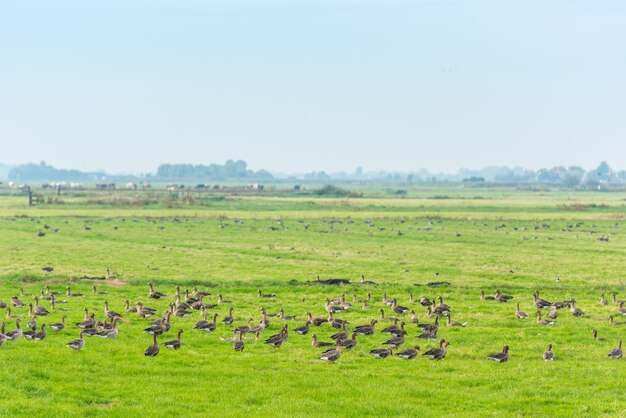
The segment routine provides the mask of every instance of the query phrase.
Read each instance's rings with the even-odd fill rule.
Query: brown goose
[[[19,315],[15,315],[11,313],[11,309],[12,308],[8,307],[5,309],[7,310],[7,314],[5,315],[6,319],[16,319],[21,317]]]
[[[177,339],[173,340],[163,343],[164,346],[169,349],[173,349],[176,350],[180,348],[182,344],[181,337],[181,336],[184,331],[182,329],[178,331],[178,334]]]
[[[434,303],[431,300],[425,297],[422,297],[419,302],[422,306],[427,307],[432,305]]]
[[[346,320],[345,320],[334,318],[333,313],[331,313],[330,312],[328,321],[330,325],[334,328],[342,328],[344,324],[347,325],[351,323]]]
[[[541,311],[538,310],[537,312],[537,316],[536,323],[538,325],[546,326],[547,325],[554,325],[557,323],[554,321],[550,321],[542,319],[541,315]]]
[[[1,347],[10,339],[5,335],[5,331],[6,323],[4,322],[2,322],[1,326],[0,335],[0,347]]]
[[[72,294],[70,285],[69,284],[66,288],[66,296],[71,297],[83,297],[84,295],[85,294],[77,293],[73,293]]]
[[[579,309],[575,306],[576,302],[577,301],[573,299],[571,302],[572,303],[567,305],[570,307],[570,311],[574,317],[580,317],[584,315],[584,312]]]
[[[375,285],[376,283],[372,281],[366,280],[364,275],[361,275],[360,278],[360,284],[368,284]]]
[[[395,330],[397,330],[399,329],[398,322],[399,322],[398,318],[395,318],[394,320],[394,324],[388,326],[384,328],[381,332],[382,333],[390,333]]]
[[[318,341],[317,338],[318,337],[314,334],[313,333],[312,340],[312,346],[313,348],[324,347],[332,346],[333,344],[334,343],[328,342]]]
[[[269,345],[275,348],[279,348],[288,338],[287,329],[287,325],[284,325],[280,333],[276,335],[274,335],[265,340],[264,343],[265,344]]]
[[[547,315],[549,318],[554,320],[555,319],[558,317],[558,310],[556,306],[553,306],[551,310],[547,313]]]
[[[395,299],[391,298],[387,298],[387,297],[386,293],[383,293],[383,297],[382,300],[384,305],[390,306],[394,304]]]
[[[344,323],[342,327],[342,331],[334,334],[330,336],[331,339],[336,341],[337,340],[341,340],[347,338],[349,334],[346,328],[346,324]]]
[[[508,302],[509,300],[513,299],[513,297],[508,295],[502,294],[497,288],[495,291],[495,300],[502,303]]]
[[[381,314],[380,320],[383,321],[393,321],[397,322],[398,320],[398,318],[393,317],[389,317],[385,316],[384,309],[380,309],[379,311]]]
[[[202,297],[197,297],[191,296],[188,289],[185,289],[185,296],[184,298],[185,302],[191,306],[198,303],[200,301]]]
[[[197,297],[206,296],[204,297],[211,295],[211,293],[203,291],[199,291],[196,286],[195,288],[194,286],[192,293],[192,294]]]
[[[503,362],[507,362],[509,358],[509,346],[504,346],[501,352],[489,355],[487,358],[496,362],[503,363]]]
[[[156,309],[146,307],[145,308],[141,302],[137,302],[136,306],[136,313],[141,317],[145,319],[155,315],[156,313]]]
[[[461,327],[466,327],[467,323],[462,323],[451,321],[451,316],[449,315],[448,314],[446,326]]]
[[[310,322],[308,320],[305,324],[305,325],[298,327],[294,329],[294,332],[301,335],[305,335],[310,331],[310,327],[309,326]]]
[[[409,312],[409,310],[408,308],[404,306],[398,305],[396,300],[394,299],[392,306],[391,306],[394,313],[401,314],[405,314]]]
[[[254,319],[250,317],[247,321],[247,325],[243,325],[235,328],[235,331],[240,332],[246,333],[250,332],[251,328],[251,321]]]
[[[621,315],[626,315],[626,308],[624,308],[624,303],[626,303],[622,301],[619,305],[618,313],[623,314]]]
[[[11,298],[11,302],[10,302],[12,306],[17,308],[22,307],[26,306],[25,305],[17,296],[12,296]]]
[[[239,339],[234,341],[234,345],[233,343],[234,349],[236,351],[243,352],[245,347],[245,344],[243,340],[243,333],[241,332],[239,332]]]
[[[144,356],[150,356],[155,357],[153,356],[159,355],[158,354],[160,350],[157,340],[157,335],[153,333],[153,344],[147,348],[144,352]]]
[[[279,311],[279,318],[282,320],[295,320],[296,318],[296,316],[292,316],[286,315],[284,314],[284,310],[282,307]]]
[[[93,293],[96,294],[101,295],[105,295],[109,293],[105,291],[98,291],[96,285],[93,285],[92,288]]]
[[[621,300],[617,300],[616,298],[617,292],[613,292],[612,294],[613,298],[612,299],[614,304],[619,304],[626,301]]]
[[[338,340],[337,340],[335,348],[329,349],[323,352],[319,359],[325,361],[329,362],[333,362],[339,359],[341,355],[340,341]]]
[[[32,336],[32,340],[37,341],[41,341],[45,339],[47,334],[45,330],[46,326],[47,325],[43,324],[41,326],[41,331],[37,332]]]
[[[604,292],[601,296],[600,303],[603,305],[608,305],[608,301],[605,297],[605,296]]]
[[[151,298],[156,299],[160,299],[167,296],[167,295],[160,292],[155,291],[152,283],[148,283],[149,287],[149,292],[148,296]]]
[[[342,348],[349,350],[353,349],[357,344],[357,334],[353,333],[351,337],[351,339],[348,339],[336,340],[339,341],[339,346]]]
[[[414,347],[414,348],[407,349],[401,352],[395,354],[397,356],[405,360],[409,360],[413,359],[417,356],[420,349],[419,345]]]
[[[481,290],[481,294],[480,299],[483,300],[495,300],[495,297],[493,296],[486,296],[484,290]]]
[[[609,318],[609,325],[615,326],[626,325],[626,322],[621,321],[623,322],[614,321],[614,319],[613,315],[610,315]]]
[[[120,319],[124,317],[120,314],[116,312],[109,309],[108,301],[105,300],[104,303],[105,307],[104,312],[105,317],[112,319],[115,317],[119,318]]]
[[[377,322],[377,320],[372,320],[370,324],[366,325],[361,325],[354,328],[353,332],[357,335],[373,335],[375,331],[375,325]]]
[[[554,359],[554,354],[552,350],[552,344],[549,344],[548,349],[548,350],[543,353],[543,357],[544,361],[553,361]]]
[[[325,303],[325,309],[329,314],[332,313],[342,312],[345,310],[344,307],[343,307],[339,305],[333,305],[328,298],[326,298]]]
[[[425,331],[430,332],[434,332],[435,334],[438,330],[439,326],[438,316],[437,315],[433,324],[429,324],[421,323],[423,324],[418,324],[418,327]]]
[[[63,331],[63,330],[65,327],[65,321],[67,317],[67,316],[64,315],[62,318],[62,322],[60,323],[54,323],[49,325],[50,328],[58,333],[59,332]]]
[[[598,332],[595,328],[593,331],[592,329],[592,331],[594,338],[595,341],[603,341],[606,339],[597,336]]]
[[[13,342],[18,340],[23,334],[20,323],[21,320],[18,317],[15,322],[16,322],[16,329],[7,332],[6,334],[7,338],[11,339]]]
[[[419,322],[418,316],[417,315],[414,310],[411,310],[410,313],[411,314],[409,320],[410,323],[413,323],[418,324]]]
[[[608,355],[609,358],[614,359],[618,359],[622,358],[623,354],[622,345],[622,340],[620,340],[618,344],[618,347],[611,350],[611,351]]]
[[[524,312],[520,310],[520,305],[521,304],[517,303],[516,308],[516,312],[515,314],[517,319],[524,319],[528,318],[528,315]]]
[[[217,326],[216,323],[217,317],[220,315],[216,312],[213,317],[213,321],[211,322],[207,321],[206,316],[207,318],[207,313],[205,310],[204,315],[204,319],[198,322],[194,327],[194,329],[197,329],[201,331],[208,332],[214,332]],[[241,329],[240,332],[242,332]]]
[[[96,320],[95,322],[94,316],[90,316],[88,312],[88,308],[83,309],[85,313],[84,318],[82,322],[76,323],[76,326],[80,328],[93,328],[96,324]]]
[[[397,329],[393,329],[387,333],[395,337],[401,337],[407,334],[407,330],[406,332],[405,327],[406,324],[404,321],[400,323],[400,327]]]
[[[231,306],[229,309],[228,315],[225,316],[222,321],[223,324],[229,325],[233,323],[235,319],[234,318],[232,314],[233,313],[233,309]]]
[[[327,322],[329,321],[325,318],[313,318],[312,314],[309,312],[307,312],[307,315],[309,319],[309,321],[312,325],[317,327],[318,326],[322,325],[322,324]]]
[[[536,308],[541,309],[552,307],[554,304],[543,299],[539,298],[539,291],[535,291],[533,294],[534,300],[533,302],[536,307]]]
[[[229,300],[224,300],[222,295],[220,294],[219,293],[217,303],[220,304],[226,304],[233,303]]]
[[[104,338],[113,339],[117,337],[119,332],[117,326],[117,321],[118,319],[119,318],[115,317],[111,319],[111,324],[110,328],[105,327],[104,325],[102,330],[95,335],[99,337]]]
[[[130,306],[130,302],[131,301],[127,300],[125,302],[125,312],[130,313],[135,313],[137,312],[137,308],[136,307],[132,307]]]
[[[399,337],[395,337],[383,342],[384,345],[388,345],[391,348],[397,348],[403,345],[406,339],[402,336]]]
[[[433,311],[436,315],[444,316],[448,316],[450,312],[450,307],[446,304],[444,304],[441,296],[439,296],[439,305],[436,306]]]
[[[374,358],[378,358],[383,359],[393,355],[392,349],[380,348],[379,349],[375,349],[370,351],[370,356],[371,354]]]
[[[261,298],[273,298],[277,295],[271,293],[267,294],[262,293],[262,292],[259,288],[258,293],[258,297]]]
[[[77,351],[81,349],[85,346],[85,341],[83,335],[84,330],[80,330],[79,337],[78,339],[75,339],[66,344],[66,346],[72,349],[72,350]]]
[[[422,355],[432,360],[440,360],[444,358],[447,354],[447,348],[450,343],[444,339],[440,340],[439,348],[433,348],[426,351]]]

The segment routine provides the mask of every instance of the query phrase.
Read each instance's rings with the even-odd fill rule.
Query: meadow
[[[626,280],[624,276],[626,199],[619,193],[415,187],[400,199],[392,191],[363,189],[361,199],[258,193],[254,195],[216,193],[185,200],[157,192],[67,192],[51,203],[28,208],[24,195],[0,192],[0,300],[7,302],[23,288],[25,304],[46,287],[63,292],[68,284],[84,297],[71,297],[48,317],[37,317],[39,323],[59,322],[67,314],[67,327],[59,334],[49,331],[45,341],[20,340],[0,346],[0,416],[243,416],[608,416],[626,416],[626,360],[611,360],[606,356],[626,334],[626,326],[609,326],[609,314],[624,322],[616,304],[601,305],[601,294],[626,300]],[[375,359],[368,353],[390,337],[382,333],[358,338],[358,345],[331,365],[318,359],[322,350],[310,347],[313,332],[324,341],[337,330],[323,324],[304,336],[292,333],[278,350],[262,343],[263,338],[278,333],[284,322],[292,328],[305,324],[307,310],[317,317],[327,317],[323,302],[345,293],[348,301],[371,294],[373,310],[363,311],[358,303],[337,317],[350,321],[350,328],[379,318],[378,308],[396,317],[382,302],[382,293],[415,310],[421,322],[431,322],[421,304],[408,302],[411,290],[416,298],[441,296],[451,307],[452,320],[468,323],[466,328],[440,326],[439,337],[451,341],[446,358],[436,362],[421,356],[408,362],[399,358]],[[179,329],[184,329],[181,350],[162,349],[157,358],[143,356],[153,339],[142,331],[152,321],[124,311],[125,299],[166,311],[177,287],[210,291],[205,303],[216,303],[218,293],[231,302],[208,312],[219,312],[217,331],[204,334],[192,328],[201,316],[172,319],[172,327],[159,341],[174,340]],[[105,301],[124,316],[117,339],[87,338],[85,348],[75,353],[64,345],[79,335],[75,323],[82,321],[85,306],[101,320]],[[218,339],[232,336],[232,327],[219,322],[233,306],[236,326],[244,324],[249,316],[259,321],[261,306],[272,314],[282,308],[297,321],[272,318],[260,341],[247,341],[244,352],[234,352],[232,344]],[[532,294],[536,289],[547,300],[575,299],[586,315],[574,318],[567,308],[560,310],[556,326],[536,326]],[[418,327],[409,323],[405,349],[419,344],[422,352],[439,344],[417,339]],[[507,303],[480,300],[480,290],[492,295],[496,288],[515,298]],[[509,344],[511,359],[502,365],[489,361],[486,356],[499,351]],[[350,279],[350,286],[330,286],[314,282],[317,277]],[[147,298],[149,282],[169,297],[158,300]],[[542,354],[550,343],[554,345],[555,362],[543,362]],[[515,303],[531,317],[522,321],[515,318]],[[107,268],[115,278],[94,280],[84,278],[104,275]],[[444,287],[425,286],[432,281],[450,282]],[[376,284],[358,284],[361,274]],[[27,308],[12,311],[27,320]],[[277,297],[257,298],[258,289]],[[13,319],[6,319],[8,331],[16,326]],[[593,328],[605,341],[594,341]],[[108,294],[93,294],[92,285]],[[49,273],[40,270],[48,265],[55,269]]]

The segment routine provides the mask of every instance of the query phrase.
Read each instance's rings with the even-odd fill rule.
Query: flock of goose
[[[417,338],[424,341],[439,340],[438,346],[423,352],[422,356],[434,360],[445,359],[450,342],[438,337],[440,318],[445,318],[445,326],[466,327],[465,323],[452,321],[452,308],[443,302],[443,298],[414,298],[411,291],[409,303],[426,309],[425,316],[434,320],[430,323],[421,323],[414,309],[400,305],[396,299],[382,295],[380,318],[348,329],[349,321],[336,317],[353,308],[353,304],[347,301],[345,293],[334,299],[326,298],[324,306],[327,316],[315,317],[308,311],[306,323],[292,329],[297,334],[306,336],[314,327],[329,326],[339,330],[329,337],[333,342],[319,340],[315,332],[312,336],[312,348],[326,348],[319,356],[320,361],[334,362],[339,359],[343,351],[352,350],[358,343],[357,338],[374,335],[380,322],[388,321],[393,322],[378,332],[390,335],[389,339],[382,343],[385,347],[371,350],[370,354],[375,358],[386,358],[395,355],[407,361],[416,358],[421,350],[419,344],[403,350],[408,331],[404,328],[409,324],[415,324],[419,332]],[[209,312],[222,304],[233,303],[218,295],[216,304],[205,303],[203,299],[211,294],[194,288],[183,292],[176,286],[175,296],[162,316],[152,321],[144,331],[152,335],[152,343],[144,352],[145,356],[157,356],[161,346],[175,350],[181,348],[183,329],[178,330],[176,339],[159,344],[158,337],[170,330],[172,319],[188,317],[196,310],[202,318],[192,327],[198,332],[211,333],[217,329],[219,313],[214,313],[209,321]],[[85,296],[74,292],[67,285],[65,293],[52,291],[48,285],[38,295],[33,297],[34,303],[26,303],[19,298],[26,296],[20,288],[20,297],[14,295],[8,304],[0,299],[0,308],[6,309],[6,320],[15,320],[15,329],[8,331],[3,321],[0,336],[0,347],[21,338],[36,341],[45,340],[47,333],[45,324],[38,325],[37,318],[50,316],[50,311],[39,303],[45,300],[49,302],[53,311],[58,309],[57,304]],[[118,334],[118,322],[125,316],[136,315],[144,320],[157,316],[157,310],[138,302],[133,305],[126,299],[124,315],[110,309],[108,301],[104,301],[103,317],[99,320],[85,307],[83,320],[75,324],[79,331],[79,336],[66,344],[73,350],[79,350],[85,347],[85,337],[116,338]],[[220,340],[232,343],[235,351],[244,351],[245,345],[244,334],[252,334],[257,342],[270,323],[270,318],[278,319],[283,324],[279,333],[263,339],[263,343],[276,348],[284,344],[289,338],[289,321],[297,320],[295,316],[286,315],[283,309],[274,314],[269,314],[260,306],[261,318],[257,325],[253,325],[253,318],[248,318],[245,325],[233,326],[235,319],[232,306],[220,322],[227,327],[232,327],[232,337]],[[576,306],[576,300],[550,302],[541,298],[538,291],[533,296],[533,303],[536,309],[536,325],[541,326],[553,326],[560,310],[567,308],[573,316],[580,317],[585,313]],[[493,296],[481,292],[480,300],[505,303],[514,298],[497,290]],[[599,302],[606,306],[612,304],[618,305],[615,315],[626,315],[625,301],[617,300],[615,293],[611,304],[603,294]],[[504,346],[502,351],[486,356],[497,363],[509,361],[509,346]],[[354,295],[353,302],[366,311],[376,309],[369,292],[366,299],[360,300]],[[153,300],[168,299],[166,294],[155,290],[153,285],[149,284],[148,297]],[[65,314],[59,323],[48,324],[48,328],[58,333],[66,329]],[[14,310],[28,309],[27,330],[22,330],[21,315],[15,315]],[[621,339],[616,347],[607,356],[612,359],[621,359],[623,354]],[[551,343],[543,354],[544,361],[552,361],[555,357]],[[516,303],[515,317],[522,320],[529,317]],[[276,295],[258,290],[257,295],[260,299],[275,299]],[[626,322],[615,321],[614,315],[610,315],[608,323],[612,326],[626,325]],[[92,289],[94,294],[106,295],[94,285]],[[395,317],[385,316],[385,307],[389,308]],[[595,340],[603,341],[594,328],[593,335]],[[541,316],[544,309],[549,309],[546,320]]]

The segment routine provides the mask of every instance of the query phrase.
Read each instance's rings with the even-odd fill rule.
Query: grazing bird
[[[536,291],[533,294],[534,300],[534,304],[538,309],[542,309],[552,307],[554,304],[543,299],[539,298],[539,293],[540,292]]]
[[[391,348],[397,348],[403,345],[405,341],[405,337],[399,336],[401,337],[395,337],[383,342],[384,345],[388,345]]]
[[[80,330],[79,337],[78,339],[71,340],[70,342],[65,345],[75,351],[77,351],[81,349],[85,346],[85,341],[83,335],[84,330]]]
[[[385,316],[384,309],[380,309],[379,311],[381,314],[380,320],[383,321],[392,321],[397,322],[398,320],[398,318],[393,317],[389,317]]]
[[[341,355],[340,341],[338,340],[337,340],[335,348],[329,349],[323,352],[319,359],[328,362],[333,362],[339,359]]]
[[[509,300],[513,299],[513,297],[508,295],[503,294],[497,289],[496,288],[495,295],[495,300],[503,303],[508,301]]]
[[[12,296],[11,298],[11,302],[10,302],[12,306],[18,308],[23,307],[26,305],[17,297],[19,296]]]
[[[557,323],[554,321],[550,321],[542,319],[541,315],[541,311],[538,310],[537,312],[537,316],[536,323],[538,325],[546,326],[547,325],[554,325]]]
[[[357,335],[373,335],[375,331],[375,325],[378,321],[374,319],[367,325],[361,325],[354,328],[353,332]]]
[[[47,334],[45,328],[46,328],[46,324],[42,324],[41,327],[41,331],[37,332],[32,336],[32,340],[39,341],[41,341],[45,339]]]
[[[49,311],[45,308],[39,305],[39,299],[38,297],[34,297],[35,301],[34,311],[35,315],[40,316],[45,316],[49,315]]]
[[[335,340],[340,340],[348,337],[348,332],[346,328],[346,324],[344,323],[342,327],[342,331],[334,334],[330,336],[331,339],[337,341]]]
[[[93,285],[92,288],[94,294],[103,295],[105,295],[109,293],[106,291],[98,291],[96,285]]]
[[[68,285],[66,288],[66,296],[71,297],[83,297],[84,295],[85,294],[79,293],[72,293],[71,291],[71,287]]]
[[[614,319],[613,315],[610,315],[609,318],[609,325],[615,326],[626,325],[626,322],[622,322],[614,321]]]
[[[154,357],[159,354],[160,349],[157,340],[157,334],[153,334],[153,344],[147,348],[144,352],[144,356],[150,356]]]
[[[279,334],[275,335],[272,336],[265,340],[264,343],[265,344],[269,345],[275,348],[279,348],[288,338],[287,329],[287,325],[284,325]]]
[[[370,355],[371,355],[375,358],[383,359],[393,355],[392,349],[380,348],[379,349],[375,349],[370,351]]]
[[[496,362],[503,363],[503,362],[507,362],[509,359],[509,346],[504,346],[501,352],[489,355],[487,358]]]
[[[601,296],[600,303],[603,305],[608,305],[608,301],[605,297],[605,296],[604,292]]]
[[[432,360],[440,360],[444,358],[447,354],[447,347],[451,344],[444,339],[441,339],[439,348],[434,348],[430,349],[422,354],[424,356]]]
[[[408,308],[404,306],[398,305],[396,300],[394,299],[392,306],[391,306],[394,313],[401,314],[405,314],[409,312],[409,310]]]
[[[611,351],[608,355],[609,358],[614,359],[618,359],[622,358],[623,354],[622,345],[622,340],[620,340],[618,344],[618,347],[611,350]]]
[[[364,275],[361,275],[360,278],[360,284],[362,284],[375,285],[376,283],[372,281],[366,280]]]
[[[520,310],[520,305],[521,304],[517,303],[516,308],[516,312],[515,314],[517,319],[524,319],[528,318],[528,315],[524,312]]]
[[[207,319],[207,312],[205,311],[203,315],[204,319],[200,321],[198,321],[194,327],[194,329],[197,329],[201,331],[207,332],[211,332],[215,331],[216,327],[217,327],[216,320],[219,315],[218,313],[215,313],[213,317],[213,321],[209,322]]]
[[[14,342],[18,340],[21,336],[22,338],[23,332],[20,323],[21,320],[18,317],[15,322],[16,322],[16,329],[7,332],[6,335],[10,340]]]
[[[223,318],[222,323],[229,325],[233,323],[234,322],[234,318],[232,314],[233,312],[233,308],[231,307],[230,306],[228,315],[227,315]]]
[[[104,314],[107,318],[112,319],[116,317],[120,319],[124,317],[120,314],[116,312],[109,309],[109,306],[108,301],[105,300],[104,303],[105,307],[104,312]]]
[[[621,315],[626,315],[626,308],[624,308],[624,303],[626,303],[622,301],[619,305],[618,313],[623,314]]]
[[[341,340],[336,340],[340,343],[339,344],[340,347],[345,349],[350,350],[356,346],[357,344],[357,338],[356,340],[357,335],[356,333],[352,333],[351,339],[346,338]]]
[[[250,325],[253,318],[249,317],[247,321],[247,325],[240,326],[235,328],[235,331],[240,332],[248,333],[251,329],[251,325]]]
[[[493,296],[486,296],[484,290],[481,290],[481,294],[480,299],[483,300],[495,300],[495,297]]]
[[[554,354],[552,350],[552,344],[549,344],[547,351],[546,351],[543,353],[543,357],[544,361],[553,361],[554,359]]]
[[[554,307],[553,305],[552,310],[550,310],[547,314],[547,315],[549,318],[554,320],[555,319],[558,317],[558,309],[555,305]]]
[[[570,311],[574,317],[579,317],[584,315],[584,312],[579,309],[575,306],[576,302],[577,301],[573,300],[570,302],[572,303],[567,305],[570,307]]]
[[[220,293],[218,296],[218,300],[217,302],[218,304],[227,303],[233,303],[229,300],[224,300],[222,295]]]
[[[311,313],[312,312],[307,312],[307,315],[309,319],[309,322],[314,326],[319,326],[329,321],[325,318],[314,318]]]
[[[397,356],[405,360],[409,360],[413,359],[417,356],[420,349],[419,345],[414,347],[414,348],[407,349],[401,352],[395,354]]]
[[[310,322],[308,320],[305,324],[305,325],[298,327],[294,329],[294,332],[301,335],[305,335],[310,331],[310,327],[309,326]]]
[[[180,329],[177,335],[177,339],[173,340],[163,343],[164,346],[169,349],[173,349],[176,350],[180,348],[182,344],[181,337],[182,333],[183,335],[184,330]]]
[[[269,293],[270,294],[264,294],[259,288],[258,293],[258,297],[261,298],[273,298],[277,295],[273,294]]]
[[[446,326],[461,327],[466,327],[467,323],[462,323],[451,321],[451,316],[449,315],[448,314]]]
[[[243,352],[244,350],[245,344],[243,340],[243,333],[241,332],[239,332],[239,339],[235,341],[234,342],[233,346],[235,351]]]
[[[284,310],[282,307],[279,311],[279,318],[282,320],[295,320],[296,318],[296,316],[292,316],[286,315],[284,314]]]

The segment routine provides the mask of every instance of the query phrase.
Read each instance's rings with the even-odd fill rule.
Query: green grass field
[[[0,197],[0,300],[7,302],[23,288],[26,304],[47,285],[62,292],[69,283],[73,292],[86,294],[56,307],[68,308],[37,319],[39,323],[59,322],[67,314],[68,326],[59,334],[49,331],[45,341],[20,340],[0,346],[0,416],[174,416],[462,416],[626,416],[626,360],[611,360],[606,356],[626,334],[626,326],[609,326],[609,314],[624,322],[616,304],[600,305],[600,294],[626,299],[625,257],[626,253],[626,202],[622,194],[465,189],[410,189],[406,199],[394,198],[379,190],[359,199],[209,195],[188,202],[172,201],[157,193],[69,194],[56,204],[27,207],[25,197],[7,193]],[[174,352],[163,347],[157,358],[144,357],[143,350],[151,344],[151,336],[141,331],[152,321],[124,312],[124,300],[141,301],[162,313],[173,299],[176,285],[212,292],[205,302],[215,303],[219,293],[232,302],[214,309],[223,317],[232,305],[238,326],[250,316],[259,321],[261,307],[274,314],[282,307],[288,315],[299,316],[289,327],[303,325],[306,311],[325,317],[324,300],[346,293],[348,302],[372,292],[371,305],[393,315],[382,303],[383,292],[416,311],[421,321],[431,322],[420,303],[409,303],[409,295],[443,298],[451,307],[453,320],[467,323],[466,329],[441,326],[438,336],[451,342],[446,359],[436,362],[421,356],[408,362],[399,358],[375,359],[368,354],[390,337],[384,333],[362,338],[354,350],[343,352],[338,362],[329,365],[317,359],[322,350],[310,347],[313,332],[326,342],[336,330],[324,324],[304,336],[292,333],[279,350],[251,340],[241,354],[219,338],[232,336],[232,327],[220,324],[210,335],[191,329],[201,316],[173,319],[171,330],[158,341],[174,340],[177,330],[184,329],[182,349]],[[75,352],[64,346],[79,335],[74,323],[81,321],[85,306],[102,318],[105,299],[124,316],[117,339],[87,338],[85,349]],[[536,326],[531,294],[536,290],[547,300],[575,299],[586,315],[574,318],[567,308],[560,310],[556,326]],[[377,310],[364,312],[356,302],[350,310],[337,316],[359,326],[379,317]],[[496,288],[515,297],[508,304],[479,300],[481,289],[492,295]],[[405,349],[419,344],[423,351],[438,344],[417,339],[418,328],[410,324]],[[310,283],[318,276],[350,279],[355,284],[339,287]],[[498,364],[485,359],[506,344],[511,348],[509,363]],[[278,333],[283,322],[272,317],[261,338]],[[81,276],[103,276],[107,267],[119,277],[115,280],[89,281]],[[148,282],[170,297],[159,300],[148,299]],[[543,362],[542,355],[550,342],[554,345],[555,362]],[[514,317],[516,301],[531,317],[521,322]],[[451,286],[436,288],[416,285],[436,280],[450,282]],[[257,289],[278,295],[272,299],[257,298]],[[358,285],[361,273],[378,285]],[[94,295],[90,289],[94,283],[108,295]],[[605,341],[594,341],[591,330],[596,329]],[[14,312],[27,318],[27,308],[18,308]],[[13,319],[7,321],[7,331],[16,327]],[[54,266],[48,276],[40,268]]]

